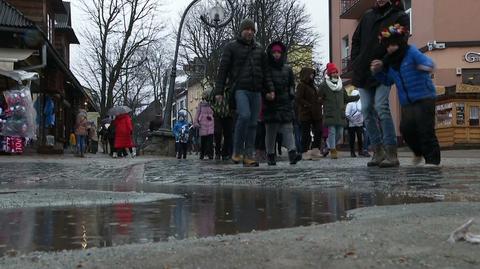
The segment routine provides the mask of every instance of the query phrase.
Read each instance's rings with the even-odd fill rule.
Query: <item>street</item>
[[[90,155],[86,158],[25,156],[20,158],[0,157],[1,176],[0,181],[0,238],[1,268],[145,268],[157,268],[160,260],[164,268],[265,268],[372,267],[376,268],[453,266],[457,268],[471,268],[480,262],[476,254],[476,246],[461,242],[451,245],[446,242],[450,232],[470,218],[478,217],[478,207],[480,168],[477,150],[443,152],[443,166],[438,168],[411,166],[409,153],[400,153],[402,167],[388,169],[366,168],[366,158],[350,158],[343,152],[339,160],[323,159],[316,161],[304,161],[291,167],[285,159],[275,167],[246,168],[214,161],[199,161],[194,154],[185,160],[141,156],[134,159],[111,159],[102,154]]]

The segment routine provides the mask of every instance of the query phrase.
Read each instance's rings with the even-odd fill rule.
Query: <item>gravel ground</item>
[[[41,207],[73,207],[88,206],[107,205],[123,203],[143,203],[161,200],[182,198],[181,196],[168,194],[152,193],[120,192],[93,191],[79,190],[60,190],[46,189],[24,190],[2,189],[0,192],[0,209],[24,208]]]
[[[304,227],[230,236],[196,239],[153,244],[131,245],[101,249],[90,249],[79,251],[65,251],[57,253],[33,253],[27,256],[15,257],[16,253],[9,253],[10,257],[0,258],[0,267],[4,269],[55,268],[173,268],[402,268],[478,268],[480,264],[478,253],[479,246],[463,242],[452,244],[447,242],[450,232],[471,217],[480,217],[480,203],[437,203],[365,208],[352,211],[353,220],[317,226]],[[474,225],[473,230],[480,231],[480,227]]]

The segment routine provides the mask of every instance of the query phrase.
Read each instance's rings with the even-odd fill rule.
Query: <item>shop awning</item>
[[[10,78],[18,82],[35,80],[39,78],[39,77],[38,73],[32,72],[28,72],[21,70],[5,70],[0,67],[0,75],[2,75]]]
[[[6,48],[0,48],[0,68],[4,70],[10,70],[10,71],[14,69],[14,63],[25,60],[26,59],[32,55],[35,51],[35,50],[16,49]]]

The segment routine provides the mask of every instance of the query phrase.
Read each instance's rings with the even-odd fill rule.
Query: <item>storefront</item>
[[[480,124],[479,120],[480,100],[480,85],[476,86],[463,84],[454,87],[446,88],[439,87],[439,99],[436,106],[436,128],[439,141],[442,148],[465,148],[480,147]]]

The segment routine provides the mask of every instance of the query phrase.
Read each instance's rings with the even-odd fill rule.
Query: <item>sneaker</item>
[[[315,148],[311,150],[311,158],[314,160],[321,159],[323,155],[322,154],[320,150],[321,149]]]
[[[312,160],[311,151],[306,151],[308,152],[302,153],[302,159],[305,160]]]
[[[243,166],[246,167],[258,167],[259,165],[259,163],[255,160],[252,158],[245,157],[243,160]]]
[[[243,158],[243,155],[233,155],[233,157],[231,159],[234,164],[240,164],[238,163],[242,162]]]
[[[421,156],[414,156],[412,160],[412,165],[417,166],[421,164],[423,160],[423,157]]]
[[[115,158],[117,158],[118,157],[117,152],[114,152],[112,157]]]

